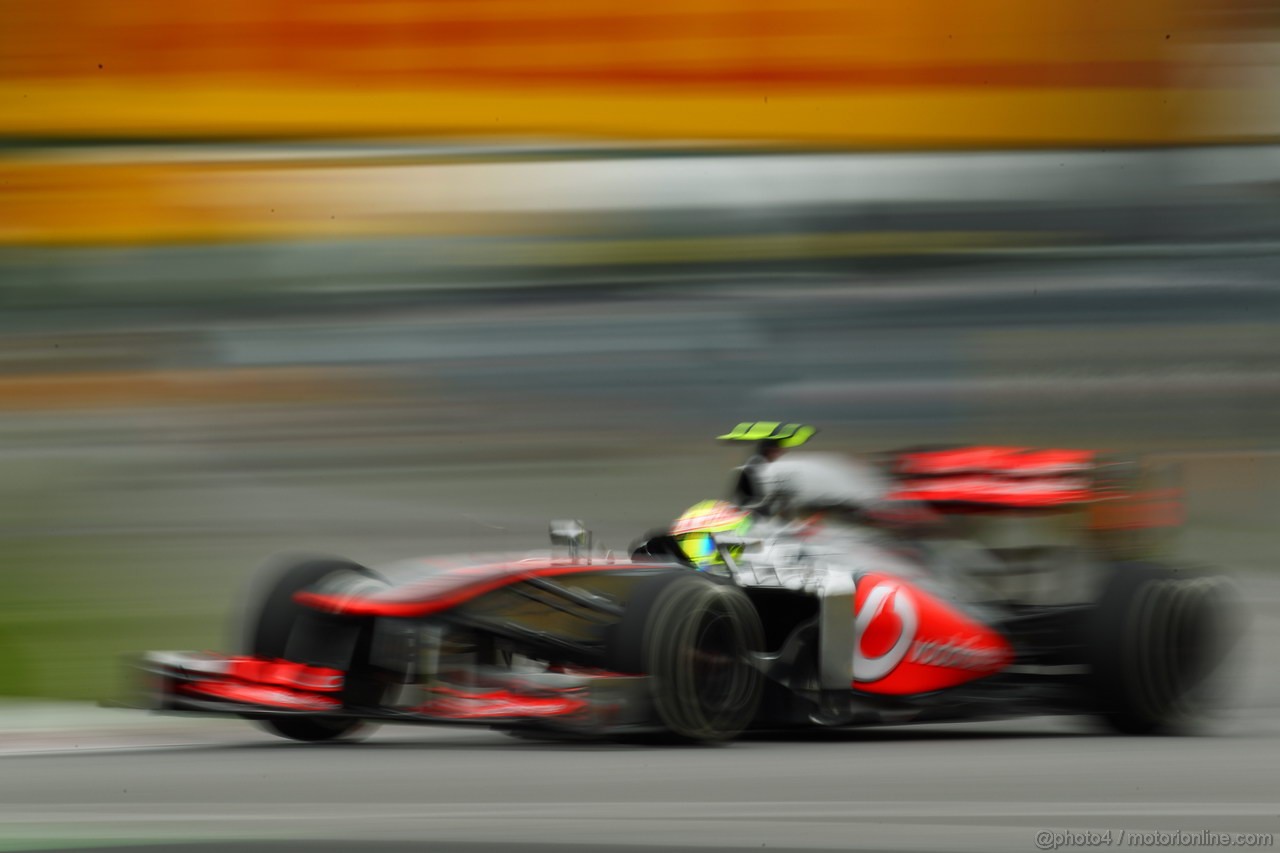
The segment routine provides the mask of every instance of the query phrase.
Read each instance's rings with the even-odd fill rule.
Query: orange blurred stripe
[[[30,410],[148,406],[166,406],[334,402],[369,397],[372,389],[367,379],[336,370],[299,368],[260,368],[254,369],[107,372],[26,376],[0,376],[0,410]]]
[[[898,0],[650,0],[642,5],[580,0],[222,0],[215,4],[175,3],[170,0],[0,0],[0,134],[129,136],[346,135],[460,134],[754,140],[902,147],[1179,143],[1205,140],[1205,130],[1191,125],[1213,94],[1191,90],[1179,46],[1195,37],[1187,12],[1198,0]]]
[[[891,149],[982,148],[1099,145],[1146,145],[1214,141],[1210,133],[1185,119],[1214,94],[1180,88],[1118,87],[1005,88],[993,86],[785,91],[759,87],[747,92],[602,88],[528,88],[516,93],[500,87],[455,87],[424,91],[375,87],[282,87],[244,83],[185,87],[180,96],[145,84],[100,86],[0,82],[0,132],[37,135],[166,136],[202,138],[437,135],[682,140],[705,139]]]

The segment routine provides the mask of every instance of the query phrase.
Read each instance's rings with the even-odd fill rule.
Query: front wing
[[[198,652],[150,652],[138,663],[145,679],[140,705],[155,711],[192,712],[258,718],[290,715],[364,719],[372,721],[430,724],[481,724],[489,726],[534,727],[597,734],[655,728],[647,677],[582,668],[555,672],[520,673],[488,666],[461,673],[458,679],[436,680],[428,684],[393,685],[391,701],[374,707],[354,707],[341,702],[345,674],[338,670],[292,662]]]

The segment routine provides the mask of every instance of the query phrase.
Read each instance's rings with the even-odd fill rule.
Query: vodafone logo
[[[855,619],[855,643],[853,659],[853,677],[855,681],[873,682],[885,677],[905,658],[915,638],[918,626],[918,616],[915,604],[910,595],[901,585],[889,582],[880,582],[870,591]]]

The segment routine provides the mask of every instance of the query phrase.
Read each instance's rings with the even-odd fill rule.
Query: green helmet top
[[[718,440],[735,441],[772,442],[783,448],[797,447],[808,441],[816,432],[816,428],[808,425],[793,423],[785,424],[777,422],[745,422],[739,424],[729,433],[718,436]]]
[[[732,533],[743,534],[750,529],[752,522],[751,513],[722,500],[706,500],[693,505],[672,524],[670,531],[681,549],[692,564],[701,571],[724,564],[715,540],[715,534]],[[729,549],[731,556],[738,556],[741,552],[741,545],[736,545]]]

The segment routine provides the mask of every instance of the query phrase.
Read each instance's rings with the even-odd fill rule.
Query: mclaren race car
[[[1092,714],[1124,733],[1163,731],[1197,721],[1213,697],[1214,678],[1238,635],[1233,586],[1218,574],[1181,571],[1135,556],[1115,533],[1143,527],[1133,519],[1167,511],[1134,509],[1148,499],[1111,481],[1094,453],[968,447],[892,453],[879,465],[795,452],[753,473],[759,505],[707,500],[621,555],[595,549],[580,522],[552,522],[550,552],[462,564],[424,560],[388,567],[387,575],[342,559],[310,558],[278,563],[262,574],[248,610],[241,653],[152,652],[143,658],[149,708],[241,716],[287,738],[315,742],[348,736],[372,723],[482,724],[526,736],[601,736],[647,733],[693,741],[727,740],[748,729],[849,726],[1056,713]]]

